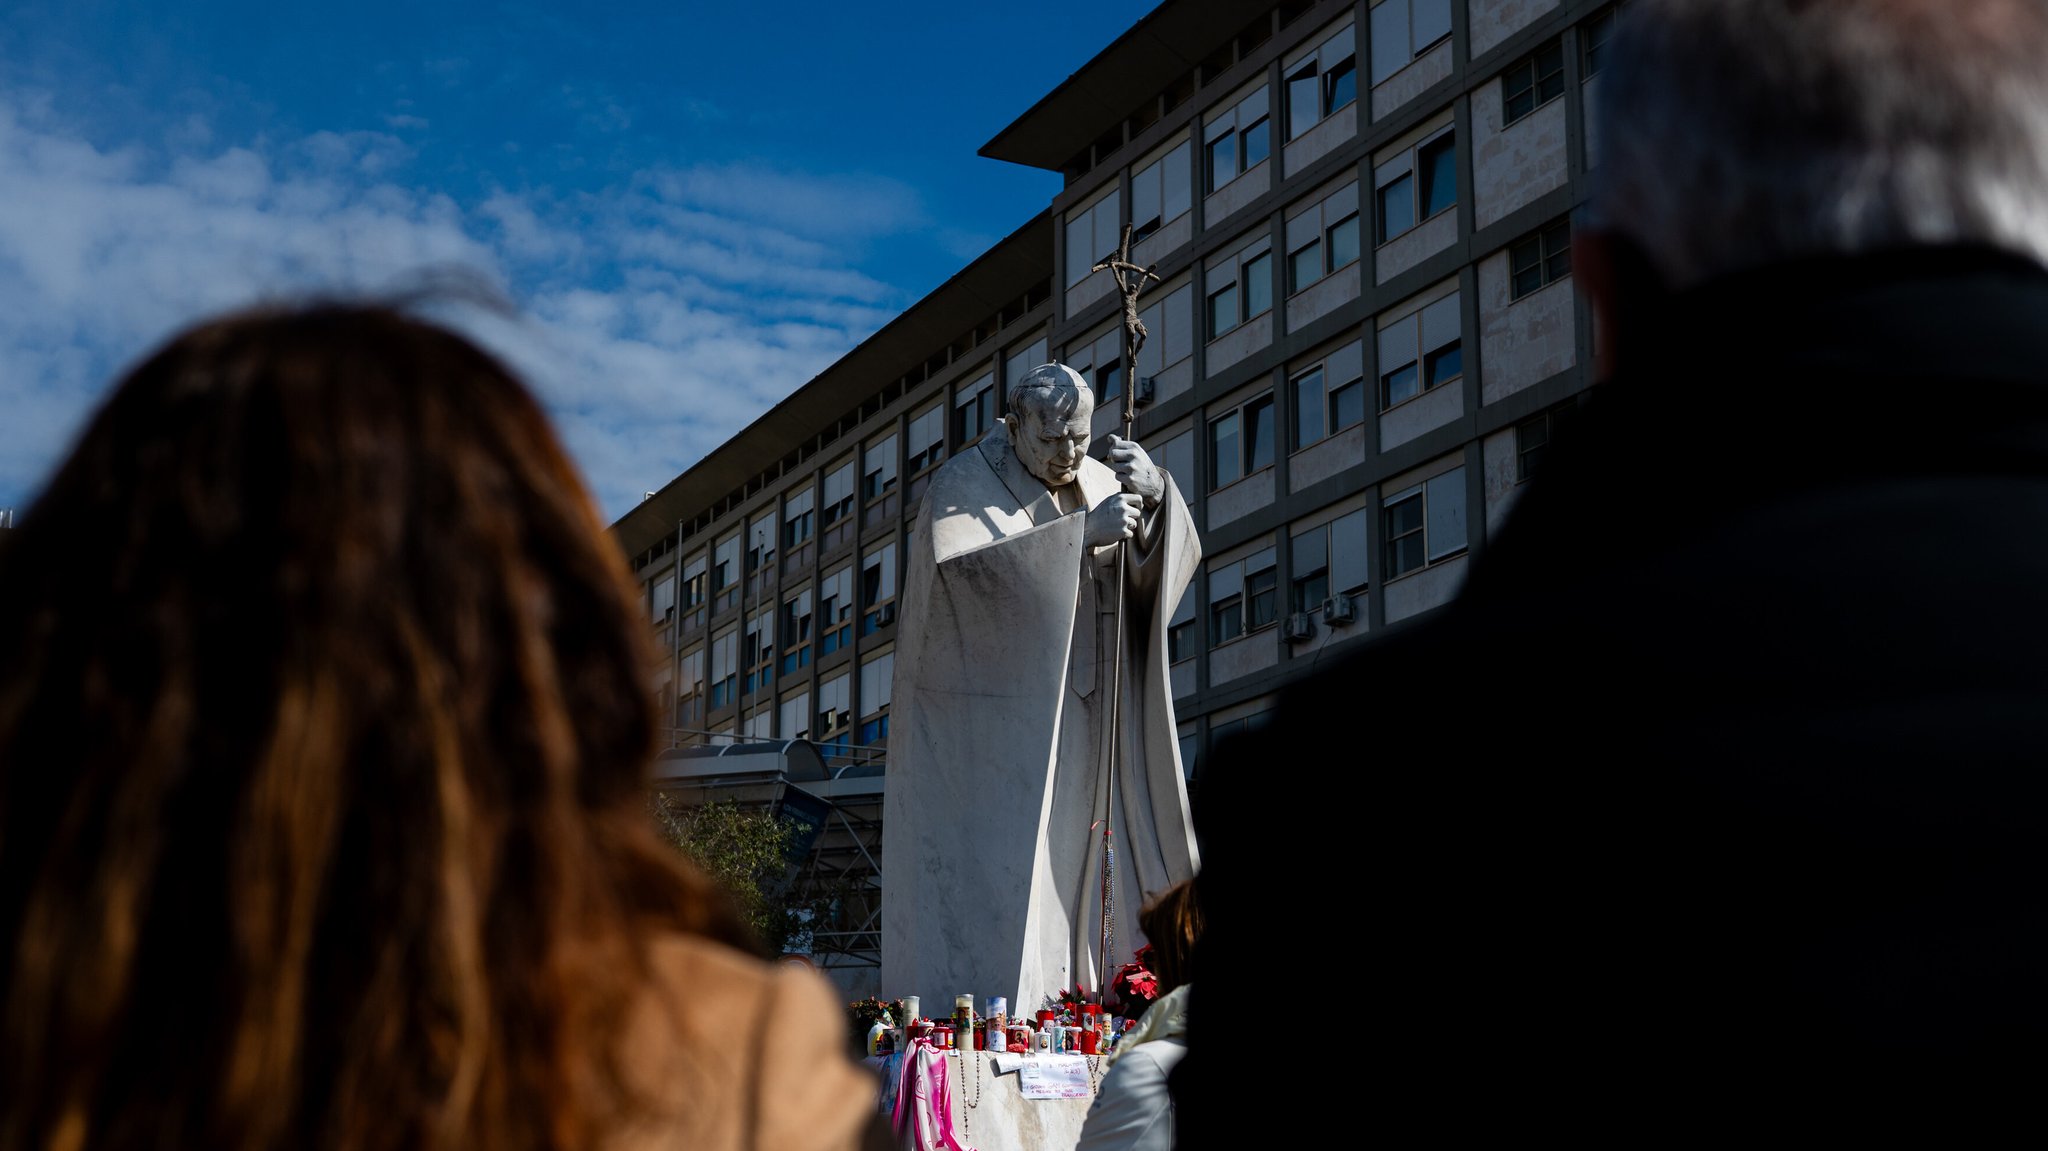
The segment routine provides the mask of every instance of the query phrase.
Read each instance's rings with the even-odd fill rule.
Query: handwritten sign
[[[1020,1089],[1025,1099],[1063,1099],[1090,1098],[1094,1093],[1090,1083],[1086,1057],[1077,1055],[1049,1055],[1028,1057],[1020,1069]]]

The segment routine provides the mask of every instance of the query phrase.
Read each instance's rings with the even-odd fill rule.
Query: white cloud
[[[616,517],[812,376],[893,315],[901,293],[852,267],[844,246],[924,225],[918,198],[904,185],[877,177],[827,177],[733,165],[641,173],[615,189],[568,196],[502,189],[471,205],[406,183],[411,147],[385,132],[320,132],[298,140],[215,143],[211,125],[186,123],[173,144],[100,139],[55,115],[48,100],[0,91],[0,506],[23,504],[42,483],[117,372],[178,329],[210,314],[267,298],[398,290],[443,270],[460,269],[508,292],[522,309],[516,321],[473,313],[457,321],[514,363],[538,389],[609,514]]]

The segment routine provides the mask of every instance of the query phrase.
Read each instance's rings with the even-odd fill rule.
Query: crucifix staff
[[[1098,978],[1108,979],[1114,936],[1115,855],[1112,836],[1118,793],[1116,782],[1118,753],[1121,742],[1121,680],[1124,628],[1123,611],[1127,539],[1116,553],[1115,636],[1110,688],[1110,711],[1105,730],[1106,742],[1102,828],[1102,907],[1098,956],[1103,969]],[[1137,385],[1136,357],[1148,333],[1138,313],[1137,300],[1148,283],[1157,283],[1156,266],[1142,267],[1131,261],[1132,227],[1125,223],[1118,248],[1098,261],[1090,272],[1110,271],[1123,301],[1124,354],[1122,364],[1125,383],[1121,416],[1122,438],[1132,439]]]

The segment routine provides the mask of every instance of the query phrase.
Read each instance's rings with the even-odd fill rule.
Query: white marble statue
[[[1168,670],[1166,627],[1200,560],[1200,547],[1185,501],[1137,443],[1110,436],[1107,464],[1087,456],[1094,396],[1078,372],[1052,363],[1031,370],[1011,391],[1007,419],[935,474],[911,537],[897,640],[884,818],[882,990],[947,1005],[959,994],[1006,996],[1014,1013],[1035,1009],[1046,994],[1078,984],[1094,989],[1143,942],[1134,920],[1142,899],[1192,875],[1198,865],[1178,747]],[[1100,950],[1102,840],[1112,683],[1122,688],[1113,833],[1118,885],[1112,951],[1105,966]],[[1120,669],[1117,660],[1117,549],[1127,538]]]

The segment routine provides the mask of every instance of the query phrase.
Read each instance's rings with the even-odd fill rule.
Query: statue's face
[[[1092,400],[1084,390],[1076,408],[1065,421],[1034,407],[1021,412],[1020,427],[1013,428],[1012,439],[1016,453],[1030,473],[1050,487],[1063,487],[1076,481],[1079,466],[1091,440]]]

